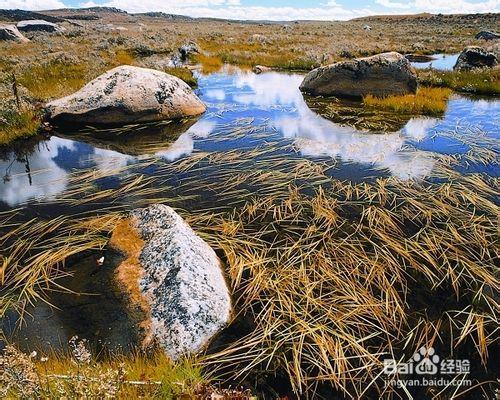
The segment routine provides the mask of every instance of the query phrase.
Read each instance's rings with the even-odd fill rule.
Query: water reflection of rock
[[[237,102],[269,109],[278,105],[292,108],[294,112],[282,113],[273,113],[272,124],[287,138],[293,139],[296,147],[304,156],[341,158],[341,160],[373,165],[379,168],[387,168],[394,175],[403,179],[424,177],[430,173],[434,164],[434,159],[424,153],[404,150],[407,139],[415,140],[416,137],[420,137],[438,121],[426,118],[409,118],[403,122],[394,120],[394,131],[372,133],[367,130],[361,130],[348,123],[348,119],[343,119],[343,123],[336,123],[319,115],[308,106],[298,88],[302,79],[301,75],[288,75],[271,72],[263,75],[243,74],[238,75],[236,85],[241,88],[250,87],[252,92],[234,96]],[[360,115],[348,118],[358,119]]]
[[[196,123],[196,119],[188,119],[183,121],[168,121],[163,123],[136,125],[130,125],[113,129],[99,129],[87,128],[74,131],[62,130],[54,132],[57,136],[88,144],[96,148],[114,151],[126,155],[136,156],[152,154],[168,149],[176,140],[192,126]]]
[[[360,101],[351,101],[344,99],[340,100],[333,98],[320,98],[308,96],[303,96],[308,107],[322,117],[336,123],[353,127],[358,130],[367,131],[372,131],[373,133],[390,132],[401,130],[412,117],[411,115],[404,115],[376,110],[372,110],[364,107]]]
[[[53,136],[48,140],[41,140],[29,147],[29,151],[12,151],[0,157],[0,173],[4,180],[0,182],[0,201],[10,206],[15,206],[34,199],[50,199],[65,191],[68,186],[71,172],[76,168],[92,168],[101,172],[114,171],[136,161],[143,156],[157,156],[171,162],[194,151],[194,138],[206,138],[215,127],[216,123],[207,119],[180,124],[162,124],[161,131],[152,129],[148,125],[134,126],[139,132],[126,134],[111,138],[103,131],[93,136],[88,132],[63,133],[64,137]]]

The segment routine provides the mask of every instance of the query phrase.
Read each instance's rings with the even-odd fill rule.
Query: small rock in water
[[[140,325],[146,328],[144,345],[156,342],[163,348],[168,356],[175,360],[184,355],[194,354],[202,350],[217,333],[229,323],[232,313],[231,299],[221,266],[221,262],[212,248],[192,230],[186,222],[170,207],[163,205],[153,205],[132,212],[130,227],[122,230],[140,238],[142,248],[135,257],[140,265],[136,266],[140,271],[134,274],[137,287],[135,298],[149,309],[147,320]],[[134,242],[126,238],[121,243],[129,243]],[[113,244],[121,241],[112,238]]]
[[[300,87],[300,91],[313,95],[335,96],[342,97],[360,97],[370,94],[378,96],[399,95],[416,92],[417,86],[417,77],[408,60],[402,55],[396,52],[388,52],[369,57],[340,62],[315,69],[306,75]]]
[[[476,46],[467,46],[462,52],[459,56],[455,65],[453,69],[458,71],[465,70],[470,70],[480,68],[490,68],[496,66],[498,63],[497,57],[493,54],[480,47]]]
[[[252,69],[255,74],[260,74],[266,72],[272,71],[273,70],[269,67],[258,65],[257,65]]]
[[[178,78],[160,71],[132,66],[119,66],[105,73],[95,79],[73,94],[51,102],[46,105],[47,118],[57,123],[98,124],[116,125],[129,123],[168,120],[175,120],[201,114],[207,110],[205,106],[186,83]]]

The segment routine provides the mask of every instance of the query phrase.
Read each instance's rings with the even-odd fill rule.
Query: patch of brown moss
[[[139,259],[144,243],[135,226],[132,218],[127,218],[119,222],[113,231],[109,242],[109,246],[123,253],[126,257],[116,269],[116,279],[118,283],[128,295],[133,306],[137,306],[147,317],[138,325],[145,331],[145,337],[142,344],[146,346],[150,345],[152,340],[151,333],[151,328],[150,307],[146,297],[142,293],[140,289],[139,282],[144,275],[144,271],[140,263]]]

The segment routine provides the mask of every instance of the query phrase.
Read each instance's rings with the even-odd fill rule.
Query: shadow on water
[[[16,312],[9,312],[0,322],[0,329],[9,342],[15,342],[23,351],[30,352],[36,350],[48,354],[59,351],[67,352],[69,339],[75,336],[87,339],[95,354],[127,353],[135,349],[140,339],[138,324],[141,320],[139,311],[135,312],[128,307],[126,297],[114,280],[114,269],[123,259],[121,255],[112,250],[106,250],[103,254],[96,252],[68,260],[67,276],[58,280],[58,284],[67,289],[51,291],[45,301],[38,301],[33,305],[28,305],[22,317]],[[105,255],[105,260],[102,265],[96,260]]]
[[[122,127],[108,128],[85,127],[74,130],[66,129],[63,127],[59,127],[54,130],[54,135],[61,138],[83,143],[98,149],[109,150],[125,155],[138,156],[157,153],[158,152],[167,150],[178,138],[197,122],[196,118],[192,118],[179,121],[169,121],[158,123],[131,125],[127,125]]]

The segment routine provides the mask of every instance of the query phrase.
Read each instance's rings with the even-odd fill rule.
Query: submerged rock
[[[500,39],[500,35],[494,32],[490,31],[481,31],[475,35],[475,39],[491,40]]]
[[[23,42],[29,42],[29,39],[28,39],[19,31],[15,25],[12,25],[0,24],[0,41],[13,41],[22,43]]]
[[[255,65],[252,70],[255,74],[259,74],[272,71],[272,68],[265,66],[259,65]]]
[[[163,205],[154,205],[147,208],[132,211],[129,226],[119,228],[121,233],[113,234],[111,243],[125,248],[129,253],[129,260],[117,268],[117,277],[130,294],[131,301],[147,312],[147,318],[142,325],[145,331],[144,346],[154,342],[162,347],[168,356],[175,360],[182,356],[196,353],[203,349],[218,332],[229,323],[232,312],[231,299],[223,274],[220,261],[211,247],[195,233],[183,219],[170,207]],[[138,244],[135,248],[130,243]],[[134,266],[134,261],[140,265]]]
[[[455,65],[453,69],[458,71],[463,70],[469,70],[479,68],[490,68],[496,66],[498,63],[497,57],[493,54],[480,47],[476,46],[467,46],[462,52],[459,56]]]
[[[206,110],[205,106],[186,83],[178,78],[160,71],[132,66],[119,66],[105,73],[95,79],[73,94],[49,103],[46,108],[48,119],[57,122],[70,122],[82,124],[121,124],[165,120],[174,120],[201,114]]]
[[[417,86],[417,77],[408,60],[402,55],[396,52],[388,52],[369,57],[340,62],[318,68],[308,73],[300,86],[300,91],[313,95],[335,96],[342,97],[360,97],[370,94],[378,96],[399,95],[416,92]]]
[[[56,33],[62,32],[66,29],[54,23],[43,20],[25,20],[17,22],[17,28],[21,31],[26,32],[41,31],[45,32]]]

